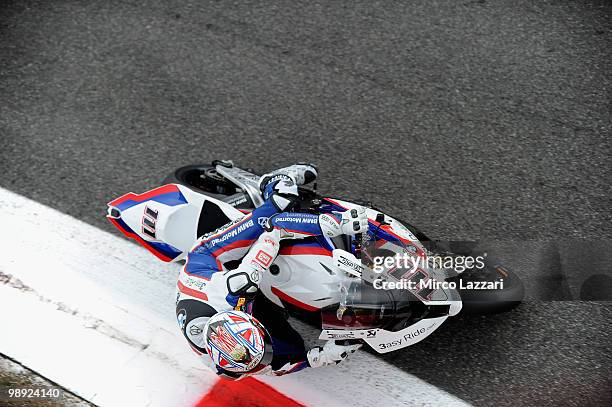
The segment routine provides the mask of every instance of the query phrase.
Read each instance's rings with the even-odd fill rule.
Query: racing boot
[[[295,164],[288,167],[281,168],[266,174],[260,178],[259,183],[260,190],[263,191],[267,185],[275,181],[291,179],[296,185],[304,185],[313,181],[317,178],[317,168],[313,164],[299,163],[300,164]]]

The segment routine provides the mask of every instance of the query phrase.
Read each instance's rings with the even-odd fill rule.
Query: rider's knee
[[[204,326],[210,318],[218,312],[215,309],[205,302],[190,298],[181,298],[180,296],[176,306],[176,317],[181,331],[193,349],[201,353],[206,353],[205,340],[203,333]]]

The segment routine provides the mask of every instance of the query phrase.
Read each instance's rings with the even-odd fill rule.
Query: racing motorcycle
[[[369,223],[369,232],[354,236],[341,236],[332,238],[321,236],[282,241],[278,256],[260,282],[260,294],[287,313],[321,327],[320,340],[363,341],[380,354],[401,349],[421,341],[432,333],[450,316],[463,312],[486,313],[506,311],[518,305],[523,298],[524,288],[518,276],[496,260],[482,254],[481,267],[473,267],[459,271],[454,268],[418,260],[433,256],[443,256],[448,259],[477,254],[474,243],[441,242],[432,240],[415,227],[375,208],[371,203],[352,201],[318,195],[315,183],[312,189],[300,187],[297,211],[318,214],[349,210],[365,205]],[[248,214],[264,202],[258,184],[260,176],[251,171],[238,168],[230,161],[215,160],[211,165],[191,165],[179,168],[167,177],[162,186],[141,194],[128,193],[108,203],[107,218],[126,236],[136,240],[158,258],[167,262],[183,260],[198,238]],[[402,257],[410,261],[389,263],[389,267],[380,267],[380,259],[396,259]],[[480,284],[484,289],[465,289],[466,285]],[[496,283],[496,288],[485,288]]]

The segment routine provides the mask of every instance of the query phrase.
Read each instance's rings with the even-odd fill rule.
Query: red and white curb
[[[350,405],[358,406],[385,405],[454,406],[467,404],[461,400],[364,352],[358,352],[339,366],[308,370],[283,377],[265,377],[234,382],[222,380],[206,368],[191,351],[180,334],[174,316],[175,287],[179,266],[164,264],[136,245],[62,213],[6,190],[0,188],[0,223],[2,238],[0,257],[0,313],[1,319],[0,352],[97,405],[108,406],[126,405],[135,406],[296,405],[319,406]],[[103,217],[104,207],[101,203],[100,212]]]

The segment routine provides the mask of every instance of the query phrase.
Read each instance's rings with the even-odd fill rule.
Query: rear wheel
[[[202,192],[220,195],[234,195],[237,191],[236,186],[231,182],[218,173],[215,167],[207,164],[199,164],[195,165],[190,165],[178,168],[164,179],[164,183],[175,183],[194,188]]]

